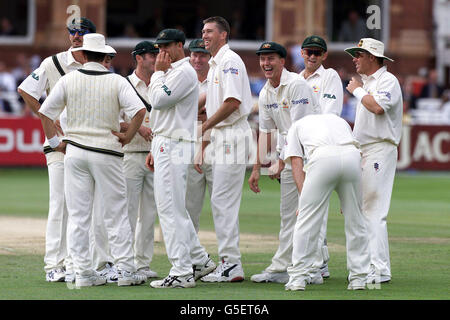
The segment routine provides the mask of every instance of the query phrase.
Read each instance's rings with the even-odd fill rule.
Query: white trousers
[[[186,181],[187,167],[192,161],[194,144],[189,142],[177,141],[160,136],[154,136],[152,143],[152,153],[154,160],[154,185],[156,205],[165,245],[168,258],[172,265],[169,274],[175,276],[185,276],[192,275],[193,271],[192,264],[203,264],[208,258],[206,251],[200,244],[197,234],[187,211],[185,199],[186,195]]]
[[[390,143],[384,142],[366,145],[362,147],[362,183],[363,205],[363,212],[368,220],[368,228],[371,258],[371,263],[375,268],[376,272],[383,276],[391,276],[389,249],[387,226],[387,217],[389,209],[396,169],[397,157],[397,147]]]
[[[201,167],[203,173],[201,174],[196,171],[193,164],[190,164],[188,167],[187,179],[186,202],[186,208],[190,216],[197,234],[199,230],[199,221],[203,206],[206,191],[206,187],[208,187],[210,199],[213,185],[212,174],[212,165],[204,163]]]
[[[294,227],[297,219],[296,214],[298,207],[298,190],[292,175],[292,171],[291,167],[287,165],[281,173],[280,198],[280,217],[281,219],[279,237],[279,246],[274,256],[273,256],[271,265],[264,271],[271,272],[286,272],[288,267],[292,264],[292,244]]]
[[[107,231],[109,244],[114,263],[121,270],[133,272],[136,270],[133,260],[131,229],[127,212],[126,185],[122,167],[122,158],[116,156],[85,150],[68,144],[64,161],[65,169],[65,192],[69,217],[68,231],[69,241],[69,251],[72,257],[76,274],[82,276],[89,276],[94,274],[94,268],[89,247],[89,234],[92,222],[91,217],[95,189],[100,190],[102,198],[104,223]]]
[[[44,270],[48,272],[53,269],[65,266],[67,271],[71,273],[72,265],[67,248],[67,225],[68,215],[64,193],[64,160],[59,160],[57,161],[48,161],[49,189],[49,207],[48,218],[46,228],[45,247],[44,264],[45,262]],[[47,159],[48,160],[48,155],[46,155]]]
[[[128,214],[134,239],[135,264],[137,269],[148,267],[152,260],[154,248],[154,225],[157,211],[154,193],[154,174],[145,165],[146,157],[148,153],[131,152],[124,155],[124,172],[127,184],[128,210]]]
[[[211,141],[213,153],[212,160],[213,165],[212,170],[212,174],[214,183],[211,196],[211,205],[218,247],[218,252],[219,258],[232,263],[240,263],[241,256],[239,246],[239,212],[243,185],[248,158],[253,141],[252,132],[247,120],[240,120],[234,124],[221,128],[216,128],[212,130],[211,137]]]
[[[287,269],[291,280],[304,279],[311,277],[319,272],[314,263],[317,258],[318,239],[324,216],[327,211],[331,192],[335,189],[339,197],[344,215],[347,257],[347,268],[349,272],[349,282],[354,279],[365,280],[370,268],[369,242],[365,218],[362,212],[361,177],[361,154],[354,146],[327,146],[316,149],[305,167],[306,175],[299,201],[299,211],[293,237],[293,253],[292,258],[293,266]]]
[[[98,271],[102,270],[107,263],[113,263],[114,260],[110,252],[110,249],[108,241],[108,236],[106,228],[104,221],[103,211],[104,211],[102,195],[102,190],[99,189],[99,184],[95,184],[94,198],[93,202],[92,219],[92,223],[89,240],[90,240],[90,247],[94,269]]]

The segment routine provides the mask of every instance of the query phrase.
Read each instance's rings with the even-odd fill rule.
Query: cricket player
[[[305,69],[300,72],[300,76],[305,79],[312,89],[317,99],[323,113],[332,113],[340,116],[343,108],[343,92],[342,81],[337,72],[332,68],[324,68],[323,63],[327,58],[328,54],[327,49],[327,45],[324,39],[315,35],[306,38],[303,42],[301,52],[305,65]],[[329,278],[330,275],[328,267],[329,255],[326,238],[328,216],[328,212],[324,217],[324,221],[321,230],[319,240],[320,245],[317,263],[320,267],[323,278]]]
[[[206,104],[207,119],[202,125],[202,134],[211,129],[211,146],[214,151],[213,168],[213,178],[214,184],[211,197],[211,204],[218,246],[218,252],[220,263],[216,270],[200,280],[207,282],[238,282],[244,280],[244,272],[242,266],[239,245],[239,211],[246,166],[249,161],[249,155],[253,142],[253,135],[247,119],[252,106],[252,100],[249,81],[245,65],[242,60],[227,44],[230,33],[230,27],[227,21],[221,17],[210,17],[203,21],[202,39],[205,43],[205,48],[210,52],[212,56],[209,62],[208,82]],[[198,172],[202,172],[200,166],[202,162],[201,159],[195,163]],[[203,150],[208,142],[203,140]]]
[[[64,171],[65,194],[69,216],[68,233],[69,249],[73,262],[76,275],[75,287],[93,286],[106,284],[106,277],[100,275],[94,270],[89,248],[89,232],[91,228],[91,215],[95,186],[102,191],[101,200],[104,208],[103,217],[107,231],[110,249],[119,273],[118,286],[140,285],[146,281],[146,277],[136,273],[133,257],[131,229],[127,212],[126,186],[122,168],[122,146],[129,143],[142,123],[145,113],[145,107],[139,99],[131,85],[121,76],[111,73],[101,64],[107,53],[111,53],[111,48],[106,46],[104,36],[97,33],[86,34],[83,40],[83,46],[73,50],[81,51],[86,62],[78,71],[67,74],[59,80],[39,111],[45,133],[52,148],[66,153],[64,159]],[[67,108],[67,126],[66,135],[62,142],[58,136],[52,122]],[[123,108],[132,121],[126,133],[119,133],[119,113]]]
[[[285,161],[291,163],[293,176],[300,194],[297,220],[294,231],[293,240],[292,266],[288,268],[289,281],[285,286],[285,290],[304,290],[307,284],[323,284],[323,278],[317,278],[319,269],[315,263],[317,246],[324,216],[327,212],[329,200],[334,189],[338,193],[345,222],[346,247],[347,251],[348,290],[360,290],[365,289],[367,276],[370,270],[369,237],[366,226],[366,219],[361,210],[361,156],[358,143],[353,136],[349,124],[343,119],[333,114],[321,114],[317,115],[309,115],[295,122],[289,129],[285,154]]]
[[[398,153],[397,148],[400,142],[402,130],[403,102],[401,88],[397,78],[384,67],[384,60],[394,61],[384,55],[384,44],[380,41],[370,38],[362,38],[356,47],[345,49],[353,58],[357,73],[362,76],[362,83],[354,76],[346,88],[358,101],[356,111],[355,124],[353,130],[356,139],[361,144],[362,156],[362,169],[363,212],[368,219],[368,229],[370,245],[372,272],[368,280],[377,283],[383,283],[391,280],[391,276],[387,225],[386,221],[389,209],[396,168]]]
[[[187,183],[186,206],[197,234],[199,230],[199,221],[204,201],[206,186],[208,186],[209,194],[211,196],[213,182],[212,177],[212,168],[210,156],[211,149],[210,144],[206,147],[204,160],[201,166],[203,173],[199,173],[195,169],[194,163],[188,166]],[[207,76],[209,68],[208,62],[211,56],[209,52],[205,49],[205,45],[203,39],[193,39],[189,45],[190,57],[190,62],[197,74],[199,89],[199,108],[197,121],[201,124],[206,120],[206,110],[205,106],[207,86]],[[201,151],[201,141],[196,143],[196,149],[195,153]]]
[[[150,286],[154,288],[191,288],[196,286],[195,280],[215,269],[215,265],[201,245],[192,222],[186,209],[186,182],[187,168],[193,159],[194,143],[196,139],[196,123],[198,111],[198,83],[197,74],[189,62],[189,57],[185,57],[183,46],[185,42],[185,34],[179,29],[164,29],[158,34],[156,43],[160,51],[156,59],[155,71],[151,78],[148,96],[152,109],[150,116],[150,125],[154,134],[151,151],[147,157],[146,162],[147,166],[154,171],[155,196],[160,223],[168,257],[172,265],[169,275],[162,280],[151,281]]]
[[[149,124],[149,110],[147,110],[144,120],[133,140],[124,147],[124,172],[127,183],[127,191],[128,211],[132,232],[134,236],[135,263],[139,273],[144,274],[147,278],[154,278],[158,276],[156,272],[149,268],[153,256],[154,240],[154,224],[157,213],[154,191],[154,174],[145,165],[145,161],[151,146],[152,133]],[[132,52],[133,59],[136,64],[136,68],[131,75],[127,77],[128,80],[136,90],[146,107],[151,110],[147,95],[149,88],[151,76],[154,72],[156,57],[159,50],[151,41],[142,41],[137,44]],[[121,130],[127,131],[130,119],[124,114],[124,122],[121,123]]]
[[[70,257],[67,250],[67,219],[68,215],[64,193],[64,154],[51,148],[46,139],[44,147],[49,177],[49,209],[45,240],[44,269],[46,273],[46,281],[53,282],[66,281],[71,282],[75,279]],[[96,27],[92,21],[84,17],[79,20],[74,20],[67,27],[71,46],[68,50],[46,58],[37,69],[32,72],[18,87],[18,92],[22,97],[27,106],[37,115],[41,106],[39,102],[45,91],[48,96],[59,79],[64,75],[70,72],[81,68],[84,62],[82,54],[72,50],[82,46],[84,35],[96,32]],[[66,126],[66,119],[65,112],[62,112],[61,119],[54,122],[58,129],[58,135],[62,136]]]
[[[259,57],[260,66],[267,81],[259,96],[259,125],[258,152],[257,162],[254,166],[249,181],[250,189],[256,193],[260,192],[259,183],[261,163],[260,157],[268,153],[267,146],[271,146],[271,137],[274,130],[278,130],[278,137],[277,154],[284,154],[285,139],[291,124],[309,114],[320,114],[320,107],[317,103],[311,88],[297,73],[290,72],[284,67],[287,51],[282,45],[274,42],[264,42],[256,52]],[[251,280],[255,282],[268,282],[287,283],[289,278],[287,271],[292,262],[292,238],[298,205],[298,191],[293,178],[290,164],[286,165],[280,158],[269,170],[271,177],[281,178],[281,197],[280,210],[281,222],[279,236],[279,247],[272,259],[272,263],[260,274],[252,275]]]

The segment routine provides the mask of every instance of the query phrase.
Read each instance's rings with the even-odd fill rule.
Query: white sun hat
[[[88,51],[104,53],[109,54],[114,54],[117,52],[110,46],[106,45],[105,41],[105,37],[101,34],[97,33],[90,33],[83,36],[83,46],[81,47],[75,48],[71,50],[74,51],[79,51],[83,50]]]
[[[384,46],[383,42],[380,41],[372,38],[363,38],[359,41],[358,46],[345,49],[345,52],[349,53],[352,57],[355,57],[355,53],[358,52],[364,51],[368,52],[374,56],[386,59],[390,61],[394,61],[394,60],[388,57],[384,56]]]

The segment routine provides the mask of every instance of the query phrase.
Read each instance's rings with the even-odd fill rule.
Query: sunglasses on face
[[[358,59],[365,56],[365,54],[361,52],[355,52],[354,57]]]
[[[68,28],[69,33],[73,36],[74,35],[78,32],[79,36],[84,36],[86,34],[90,33],[90,31],[86,29],[70,29]]]
[[[314,55],[318,57],[322,56],[324,51],[320,50],[304,49],[306,54],[307,55],[309,56]]]

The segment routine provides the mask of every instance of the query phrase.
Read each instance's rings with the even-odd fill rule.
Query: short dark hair
[[[214,17],[210,17],[204,20],[203,21],[204,24],[209,23],[216,23],[220,32],[227,32],[226,42],[228,42],[230,34],[230,26],[226,19],[220,16],[212,16]]]
[[[92,62],[98,62],[100,63],[104,61],[106,54],[107,53],[96,52],[84,50],[83,51],[86,55],[87,61]]]
[[[376,57],[377,63],[378,61],[379,66],[383,66],[384,65],[384,61],[385,59],[381,57]]]

